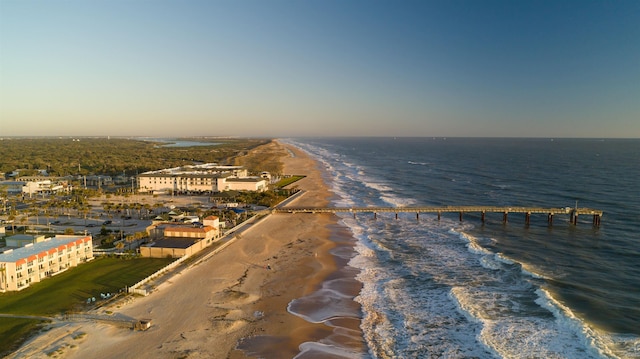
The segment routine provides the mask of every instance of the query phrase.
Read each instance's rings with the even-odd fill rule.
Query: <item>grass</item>
[[[128,259],[101,257],[89,262],[37,283],[19,292],[9,292],[0,294],[0,313],[45,316],[53,316],[72,311],[86,309],[86,299],[94,296],[99,301],[101,293],[116,293],[127,286],[132,285],[145,278],[170,263],[173,259],[158,259],[142,258]],[[36,330],[40,327],[41,321],[31,319],[9,318],[1,318],[0,324],[0,356],[7,354],[14,350]]]
[[[42,322],[38,320],[17,318],[0,318],[0,357],[3,357],[15,350],[34,332],[40,328]]]
[[[305,176],[299,175],[293,175],[293,176],[281,179],[281,180],[274,184],[274,186],[278,188],[282,188],[299,180],[303,178],[305,178]]]

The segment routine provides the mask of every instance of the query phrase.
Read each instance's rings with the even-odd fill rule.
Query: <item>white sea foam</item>
[[[323,323],[329,320],[342,317],[353,318],[358,316],[357,308],[352,305],[353,301],[351,296],[343,294],[338,291],[324,288],[304,297],[292,300],[288,305],[287,309],[289,313],[293,314],[302,318],[311,323]]]
[[[494,256],[496,260],[506,264],[511,265],[515,264],[516,263],[512,260],[508,258],[503,254],[502,253],[498,253]]]
[[[386,184],[382,182],[366,181],[365,182],[363,178],[363,184],[368,187],[372,189],[376,190],[380,192],[387,192],[392,190],[393,189]]]
[[[478,238],[475,237],[469,234],[464,232],[459,232],[459,236],[469,242],[467,246],[470,251],[477,254],[484,255],[493,255],[494,253],[482,247],[478,242]]]
[[[548,277],[541,273],[541,271],[534,269],[533,266],[522,264],[521,272],[525,275],[533,278],[540,279],[551,279]]]
[[[359,353],[344,347],[340,347],[335,345],[326,344],[319,342],[305,342],[300,345],[299,348],[301,352],[293,358],[295,359],[316,358],[337,358],[335,359],[343,358],[348,359],[361,358],[365,357],[364,353]]]
[[[408,161],[408,164],[415,165],[425,166],[429,165],[429,163],[423,162]]]
[[[480,288],[458,287],[452,288],[451,295],[456,300],[461,311],[483,325],[478,339],[487,347],[502,357],[569,358],[596,358],[600,356],[591,350],[591,345],[583,340],[578,333],[568,331],[552,317],[520,315],[513,315],[522,311],[519,305],[514,301],[509,293],[485,291]]]
[[[416,200],[412,199],[401,198],[394,195],[390,195],[386,194],[381,196],[381,199],[385,202],[393,207],[404,207],[411,206],[416,204]]]
[[[636,336],[614,335],[605,333],[590,326],[576,316],[572,310],[557,300],[546,290],[541,288],[536,293],[540,296],[535,302],[552,312],[558,325],[564,328],[566,332],[571,332],[591,351],[590,355],[597,357],[602,356],[610,358],[640,358],[640,353],[639,348],[640,341]]]

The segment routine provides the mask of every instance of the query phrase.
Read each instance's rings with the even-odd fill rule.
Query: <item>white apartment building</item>
[[[212,193],[232,190],[247,191],[265,191],[268,186],[268,182],[265,178],[255,177],[247,177],[247,170],[240,166],[219,166],[215,164],[202,164],[204,165],[190,166],[146,172],[142,174],[138,175],[138,188],[140,192],[178,192],[197,192]]]
[[[93,245],[91,236],[58,235],[55,237],[46,239],[41,242],[30,244],[20,248],[6,251],[0,255],[0,292],[24,290],[32,283],[38,282],[84,262],[93,260]]]

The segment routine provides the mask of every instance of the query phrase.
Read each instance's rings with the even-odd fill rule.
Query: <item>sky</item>
[[[322,0],[224,0],[217,1],[107,0],[0,0],[0,136],[225,136],[260,137],[345,136],[554,137],[640,138],[640,1],[580,0],[535,1],[457,0],[438,1]]]

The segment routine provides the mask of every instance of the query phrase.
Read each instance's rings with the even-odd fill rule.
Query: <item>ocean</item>
[[[364,285],[356,299],[362,306],[362,329],[370,358],[640,358],[640,140],[608,139],[369,138],[306,138],[282,140],[307,152],[322,164],[328,184],[335,194],[332,206],[450,206],[461,205],[565,207],[587,207],[605,211],[600,228],[593,227],[591,216],[580,216],[577,225],[570,224],[568,216],[555,216],[551,227],[545,215],[532,214],[530,224],[526,226],[523,214],[511,213],[504,224],[502,214],[487,214],[484,224],[478,214],[466,213],[461,222],[457,214],[442,214],[440,221],[435,214],[385,214],[340,214],[340,224],[349,230],[357,244],[348,264],[358,270],[357,279]]]

